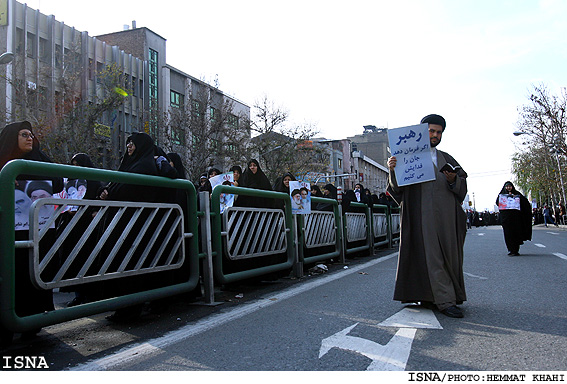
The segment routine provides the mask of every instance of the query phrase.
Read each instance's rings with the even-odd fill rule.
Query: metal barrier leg
[[[300,262],[299,254],[300,255],[299,242],[298,219],[298,215],[293,213],[294,223],[294,227],[295,235],[294,239],[295,253],[295,260],[293,268],[293,273],[295,277],[299,278],[303,277],[304,272],[303,271],[303,262]],[[303,244],[300,245],[303,246]]]
[[[201,217],[201,231],[200,235],[201,243],[206,255],[205,263],[204,261],[203,266],[204,299],[206,305],[217,305],[222,303],[214,301],[214,281],[213,270],[212,247],[210,204],[209,192],[199,192],[200,210],[205,213],[203,217]]]
[[[339,214],[340,226],[340,230],[342,234],[341,236],[340,247],[340,255],[339,260],[341,264],[346,264],[346,239],[345,241],[346,233],[345,228],[343,220],[344,219],[341,204],[339,204],[338,208]]]

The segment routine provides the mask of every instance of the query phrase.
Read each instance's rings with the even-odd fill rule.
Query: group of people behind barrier
[[[15,241],[29,239],[29,207],[33,199],[44,197],[76,198],[90,200],[167,203],[177,204],[187,213],[187,199],[185,191],[180,190],[116,182],[105,183],[97,180],[84,180],[21,174],[16,177],[15,189],[16,197],[16,215],[21,214],[22,227],[15,226]],[[180,154],[166,153],[156,145],[151,137],[144,133],[132,133],[126,140],[126,149],[117,171],[185,180],[186,176]],[[19,247],[15,252],[15,311],[18,316],[26,316],[54,310],[52,290],[39,289],[32,283],[29,273],[29,249]],[[24,121],[7,125],[0,133],[0,170],[11,160],[20,159],[51,163],[51,159],[41,150],[39,140],[34,134],[30,122]],[[120,279],[67,288],[76,294],[69,306],[152,288],[161,285],[158,272],[158,279],[129,278],[128,285]],[[290,194],[289,182],[296,180],[293,174],[285,173],[273,183],[268,180],[257,160],[251,159],[244,170],[237,165],[230,168],[234,178],[229,184],[240,187],[268,190]],[[348,211],[351,202],[359,202],[370,205],[374,204],[395,205],[385,194],[377,197],[358,183],[353,190],[346,191],[342,200],[343,210]],[[284,209],[281,200],[240,195],[235,197],[234,206],[239,207],[272,208]],[[41,249],[54,243],[59,235],[70,223],[76,211],[69,210],[59,216],[54,227],[49,229],[43,238]],[[337,189],[333,184],[327,184],[322,188],[314,184],[309,192],[311,196],[338,200]],[[140,315],[141,305],[117,310],[108,320],[127,321]],[[95,215],[96,207],[87,206],[88,214],[83,214],[71,230],[79,236]],[[198,192],[205,191],[212,192],[210,178],[222,173],[217,169],[213,168],[202,175],[196,188]],[[82,167],[96,168],[89,156],[84,153],[76,153],[69,164]],[[332,211],[332,203],[311,202],[311,210]],[[193,297],[200,295],[202,287],[196,286]],[[27,204],[28,210],[18,211],[19,207]],[[113,217],[110,210],[106,224]],[[33,330],[28,333],[32,335],[40,330]],[[64,245],[58,252],[66,252]],[[167,274],[167,279],[171,284],[171,276]]]

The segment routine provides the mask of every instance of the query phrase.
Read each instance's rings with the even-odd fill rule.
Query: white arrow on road
[[[322,340],[321,346],[319,354],[319,358],[323,357],[331,348],[337,348],[357,353],[362,355],[372,360],[370,364],[367,368],[367,371],[404,371],[411,351],[412,343],[418,328],[437,329],[442,329],[437,319],[431,310],[415,307],[407,307],[378,325],[383,326],[400,328],[393,337],[386,345],[382,345],[373,341],[358,337],[350,336],[347,334],[360,323],[357,323],[340,331],[329,337]]]

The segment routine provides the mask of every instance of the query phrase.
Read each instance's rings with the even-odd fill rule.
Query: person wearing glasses
[[[54,310],[52,291],[37,288],[32,284],[29,274],[29,249],[17,248],[15,252],[15,311],[18,316],[22,317]],[[39,140],[33,133],[31,123],[27,121],[22,121],[6,125],[0,132],[0,170],[11,160],[19,159],[43,162],[51,162],[50,158],[41,150]],[[50,177],[34,175],[25,175],[21,174],[16,177],[15,189],[17,195],[21,193],[29,182],[36,180],[44,180],[51,185],[51,193],[57,193],[63,190],[63,179],[58,177]],[[28,226],[20,227],[15,226],[15,240],[29,240]],[[0,327],[0,343],[5,345],[11,343],[14,333]],[[55,240],[55,229],[49,229],[44,237],[42,245]],[[24,338],[34,337],[41,329],[36,329],[22,334]],[[49,279],[49,276],[42,275],[43,278]],[[47,245],[41,249],[50,249]]]

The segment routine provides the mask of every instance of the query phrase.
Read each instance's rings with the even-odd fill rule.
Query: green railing
[[[340,206],[337,201],[325,198],[315,197],[311,196],[312,203],[332,204],[333,224],[333,228],[328,228],[328,230],[334,232],[335,241],[333,245],[333,250],[328,249],[330,245],[326,247],[322,246],[315,246],[311,248],[308,247],[309,240],[307,236],[318,236],[327,235],[329,234],[315,233],[312,230],[311,234],[307,232],[306,223],[309,215],[296,215],[298,230],[298,259],[300,263],[308,264],[320,262],[326,260],[338,258],[344,263],[343,242],[343,237]],[[319,215],[323,212],[317,211],[312,211],[311,215]],[[319,249],[322,253],[310,254]],[[319,241],[315,240],[312,242],[316,243]]]
[[[79,167],[22,160],[15,160],[6,164],[0,172],[0,323],[6,328],[15,332],[22,332],[132,305],[159,299],[193,290],[197,285],[199,278],[197,201],[195,188],[190,181],[178,179],[174,180],[161,177]],[[101,300],[49,312],[19,317],[15,311],[15,273],[14,188],[17,175],[28,175],[44,177],[65,177],[75,179],[98,180],[185,190],[187,198],[188,216],[185,238],[185,257],[190,266],[186,282],[168,286]]]
[[[361,203],[351,203],[352,211],[357,211],[356,223],[358,233],[355,241],[347,241],[347,213],[342,212],[340,204],[336,200],[312,197],[314,203],[332,204],[332,212],[312,212],[316,215],[326,216],[325,231],[334,232],[323,234],[306,233],[304,226],[308,218],[304,215],[292,215],[290,196],[283,193],[222,185],[215,188],[209,202],[208,196],[204,196],[201,208],[197,208],[197,195],[194,185],[189,181],[113,171],[21,160],[14,160],[5,165],[0,174],[0,323],[6,328],[15,332],[22,332],[191,291],[197,286],[201,271],[205,282],[205,301],[211,304],[214,299],[214,283],[224,284],[292,270],[301,277],[304,265],[337,258],[344,263],[346,255],[361,254],[373,254],[375,246],[389,246],[399,238],[399,209],[376,205],[371,208]],[[187,197],[186,227],[184,235],[185,247],[185,266],[188,262],[187,276],[183,276],[183,283],[171,283],[167,286],[100,300],[68,308],[62,308],[44,313],[19,317],[16,312],[15,291],[15,253],[16,245],[14,226],[14,184],[18,175],[29,175],[42,177],[64,177],[75,179],[97,180],[184,190]],[[220,201],[221,194],[243,195],[283,202],[284,209],[241,208],[234,207],[221,214]],[[387,235],[374,233],[374,212],[386,215]],[[231,240],[232,247],[238,251],[230,249],[227,228],[231,225],[250,239],[246,246],[237,236]],[[230,264],[243,266],[235,271],[225,272],[224,266]],[[333,239],[317,241],[307,236],[323,236]],[[199,270],[200,259],[204,259],[203,271]],[[264,260],[263,264],[254,265],[255,260]],[[329,223],[331,214],[333,223]]]
[[[225,284],[291,269],[296,261],[296,255],[294,244],[295,235],[291,207],[290,196],[284,193],[223,185],[214,188],[211,199],[211,230],[214,277],[218,283]],[[226,238],[229,234],[223,231],[223,217],[220,211],[220,197],[222,193],[240,196],[248,196],[271,199],[284,202],[285,208],[282,213],[284,219],[283,228],[284,232],[269,234],[273,236],[284,236],[285,244],[285,249],[280,246],[276,249],[286,254],[285,261],[259,266],[252,265],[253,261],[249,262],[250,267],[244,270],[225,273],[223,265],[228,263],[226,256],[228,252]],[[253,218],[250,214],[245,220],[254,226],[249,232],[241,236],[248,236],[252,238],[263,235],[268,231],[274,229],[269,226],[266,218],[257,216]],[[242,207],[244,211],[249,210],[259,214],[263,212],[269,214],[277,214],[276,210],[258,208],[250,209]],[[248,260],[259,260],[264,256],[277,250],[266,249],[257,256]],[[270,243],[270,239],[262,239],[264,245]],[[256,242],[250,246],[256,248],[261,245]],[[222,214],[227,216],[232,208],[230,208]],[[244,264],[245,260],[234,262]]]

